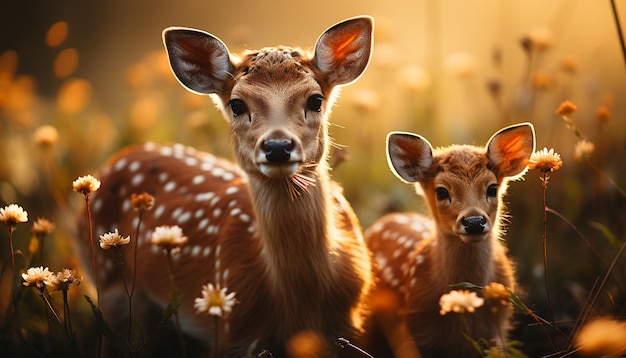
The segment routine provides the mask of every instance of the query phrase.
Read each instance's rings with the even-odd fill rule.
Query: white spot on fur
[[[169,181],[164,187],[164,192],[169,192],[173,191],[176,188],[177,184],[173,181]]]
[[[199,222],[198,227],[199,230],[203,230],[208,224],[209,223],[209,219],[208,218],[204,218]]]
[[[186,212],[182,214],[178,217],[178,223],[183,224],[188,221],[191,217],[192,216],[191,212]]]
[[[200,254],[202,249],[201,246],[197,245],[195,245],[191,251],[192,258],[193,257],[198,257]]]
[[[103,203],[103,202],[101,198],[97,198],[97,199],[93,201],[92,208],[92,209],[94,212],[98,212],[101,210]]]
[[[131,204],[130,199],[125,199],[122,206],[122,210],[125,212],[128,212],[131,208]]]
[[[197,175],[193,177],[192,182],[193,184],[197,185],[203,183],[205,181],[205,177],[202,175]]]
[[[171,156],[173,152],[173,149],[170,147],[161,147],[159,151],[160,151],[161,155],[166,156]]]
[[[138,170],[140,166],[140,162],[136,161],[133,161],[129,166],[129,170],[130,172],[134,172]]]
[[[196,194],[195,199],[195,201],[200,202],[207,201],[213,198],[216,195],[212,192],[207,192],[203,193],[200,193]]]
[[[196,158],[192,157],[189,157],[185,159],[185,164],[187,164],[189,166],[196,166],[198,164],[198,160]]]
[[[155,210],[154,214],[154,218],[158,218],[164,213],[165,209],[165,205],[164,204],[160,204]]]
[[[114,167],[115,171],[119,171],[124,168],[127,164],[128,160],[127,158],[122,158],[114,164]]]
[[[225,192],[228,195],[234,194],[238,192],[239,190],[239,188],[235,186],[230,186],[232,187],[227,188]]]
[[[142,173],[138,173],[131,179],[131,183],[133,186],[137,186],[140,185],[143,181],[145,177],[146,176]]]
[[[403,215],[398,215],[394,217],[394,222],[398,224],[403,225],[407,224],[411,221],[410,220],[407,216]]]

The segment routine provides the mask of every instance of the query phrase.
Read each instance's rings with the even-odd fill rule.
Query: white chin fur
[[[465,243],[469,244],[481,242],[485,240],[488,236],[490,232],[483,232],[485,233],[472,235],[466,234],[460,234],[459,236],[461,240]]]
[[[299,162],[287,162],[289,163],[277,164],[273,164],[263,163],[259,164],[260,171],[267,177],[272,178],[290,177],[297,173],[299,169]]]

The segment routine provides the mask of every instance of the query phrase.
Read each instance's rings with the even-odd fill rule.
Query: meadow
[[[530,357],[578,356],[576,339],[584,326],[602,316],[609,324],[595,328],[598,336],[626,334],[626,260],[622,257],[626,244],[626,146],[626,59],[616,22],[610,2],[579,2],[574,10],[565,1],[554,7],[548,6],[549,24],[523,27],[503,23],[516,15],[530,17],[543,9],[539,3],[492,6],[476,17],[485,20],[479,33],[502,30],[501,36],[469,39],[448,33],[464,11],[447,12],[459,4],[443,1],[438,8],[422,4],[427,13],[416,16],[426,22],[420,33],[409,35],[397,18],[377,7],[361,9],[341,6],[332,17],[369,11],[377,20],[374,55],[366,73],[356,84],[344,90],[332,114],[331,134],[338,149],[332,153],[333,178],[340,182],[364,229],[383,214],[394,211],[426,211],[426,206],[408,185],[400,183],[387,168],[384,137],[391,130],[411,131],[427,137],[436,147],[457,143],[484,144],[498,128],[527,121],[534,124],[539,149],[554,150],[563,163],[552,171],[529,170],[521,181],[511,183],[506,198],[507,213],[505,241],[516,267],[520,290],[514,298],[517,310],[511,338],[522,353]],[[95,286],[82,272],[72,240],[89,240],[89,234],[79,230],[78,223],[86,198],[71,186],[78,177],[96,174],[97,168],[115,151],[129,144],[142,142],[179,143],[231,159],[228,126],[210,98],[184,91],[171,73],[157,30],[153,40],[106,68],[114,73],[100,73],[88,43],[79,37],[86,20],[66,20],[63,7],[24,36],[37,39],[35,44],[0,43],[0,209],[15,203],[27,213],[27,222],[6,220],[0,227],[0,351],[23,356],[85,355],[93,341],[84,338],[104,329],[85,296],[96,297]],[[251,24],[194,24],[195,18],[188,24],[223,36],[232,51],[275,44],[276,33],[266,34]],[[60,273],[65,267],[75,270],[76,279],[55,293],[23,285],[22,273],[39,265]],[[296,44],[313,45],[316,33],[330,23],[325,20],[307,20],[307,31],[300,32]],[[603,23],[593,30],[585,31],[576,26],[586,17]],[[110,49],[115,41],[107,40],[101,46]]]

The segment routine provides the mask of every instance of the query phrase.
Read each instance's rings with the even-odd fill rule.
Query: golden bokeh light
[[[47,31],[45,41],[47,46],[51,47],[55,47],[59,46],[64,43],[67,38],[68,32],[68,26],[67,22],[63,21],[58,21],[53,24]]]
[[[76,70],[78,66],[79,58],[78,51],[73,48],[68,48],[63,50],[59,53],[55,59],[54,63],[53,68],[54,75],[58,78],[65,78],[71,76]]]
[[[12,50],[8,50],[0,54],[0,73],[14,74],[16,72],[18,65],[18,53]]]
[[[85,108],[91,99],[92,93],[92,87],[89,81],[82,79],[69,79],[60,88],[57,99],[57,105],[59,110],[68,114],[77,114]]]

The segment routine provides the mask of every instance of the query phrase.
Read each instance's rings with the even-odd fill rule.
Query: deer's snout
[[[463,226],[466,233],[471,235],[480,234],[484,232],[487,221],[485,217],[481,215],[474,216],[469,216],[461,218],[461,222]]]
[[[268,140],[263,142],[261,146],[266,158],[268,162],[273,163],[283,163],[288,161],[294,148],[294,144],[292,140],[281,139],[283,140]]]
[[[489,217],[479,212],[466,212],[457,218],[457,229],[462,240],[467,243],[478,242],[486,238],[491,230],[491,225]]]
[[[287,131],[272,131],[258,140],[256,146],[255,160],[260,170],[265,176],[273,178],[285,177],[289,177],[293,175],[297,172],[302,161],[301,145],[297,137]]]

